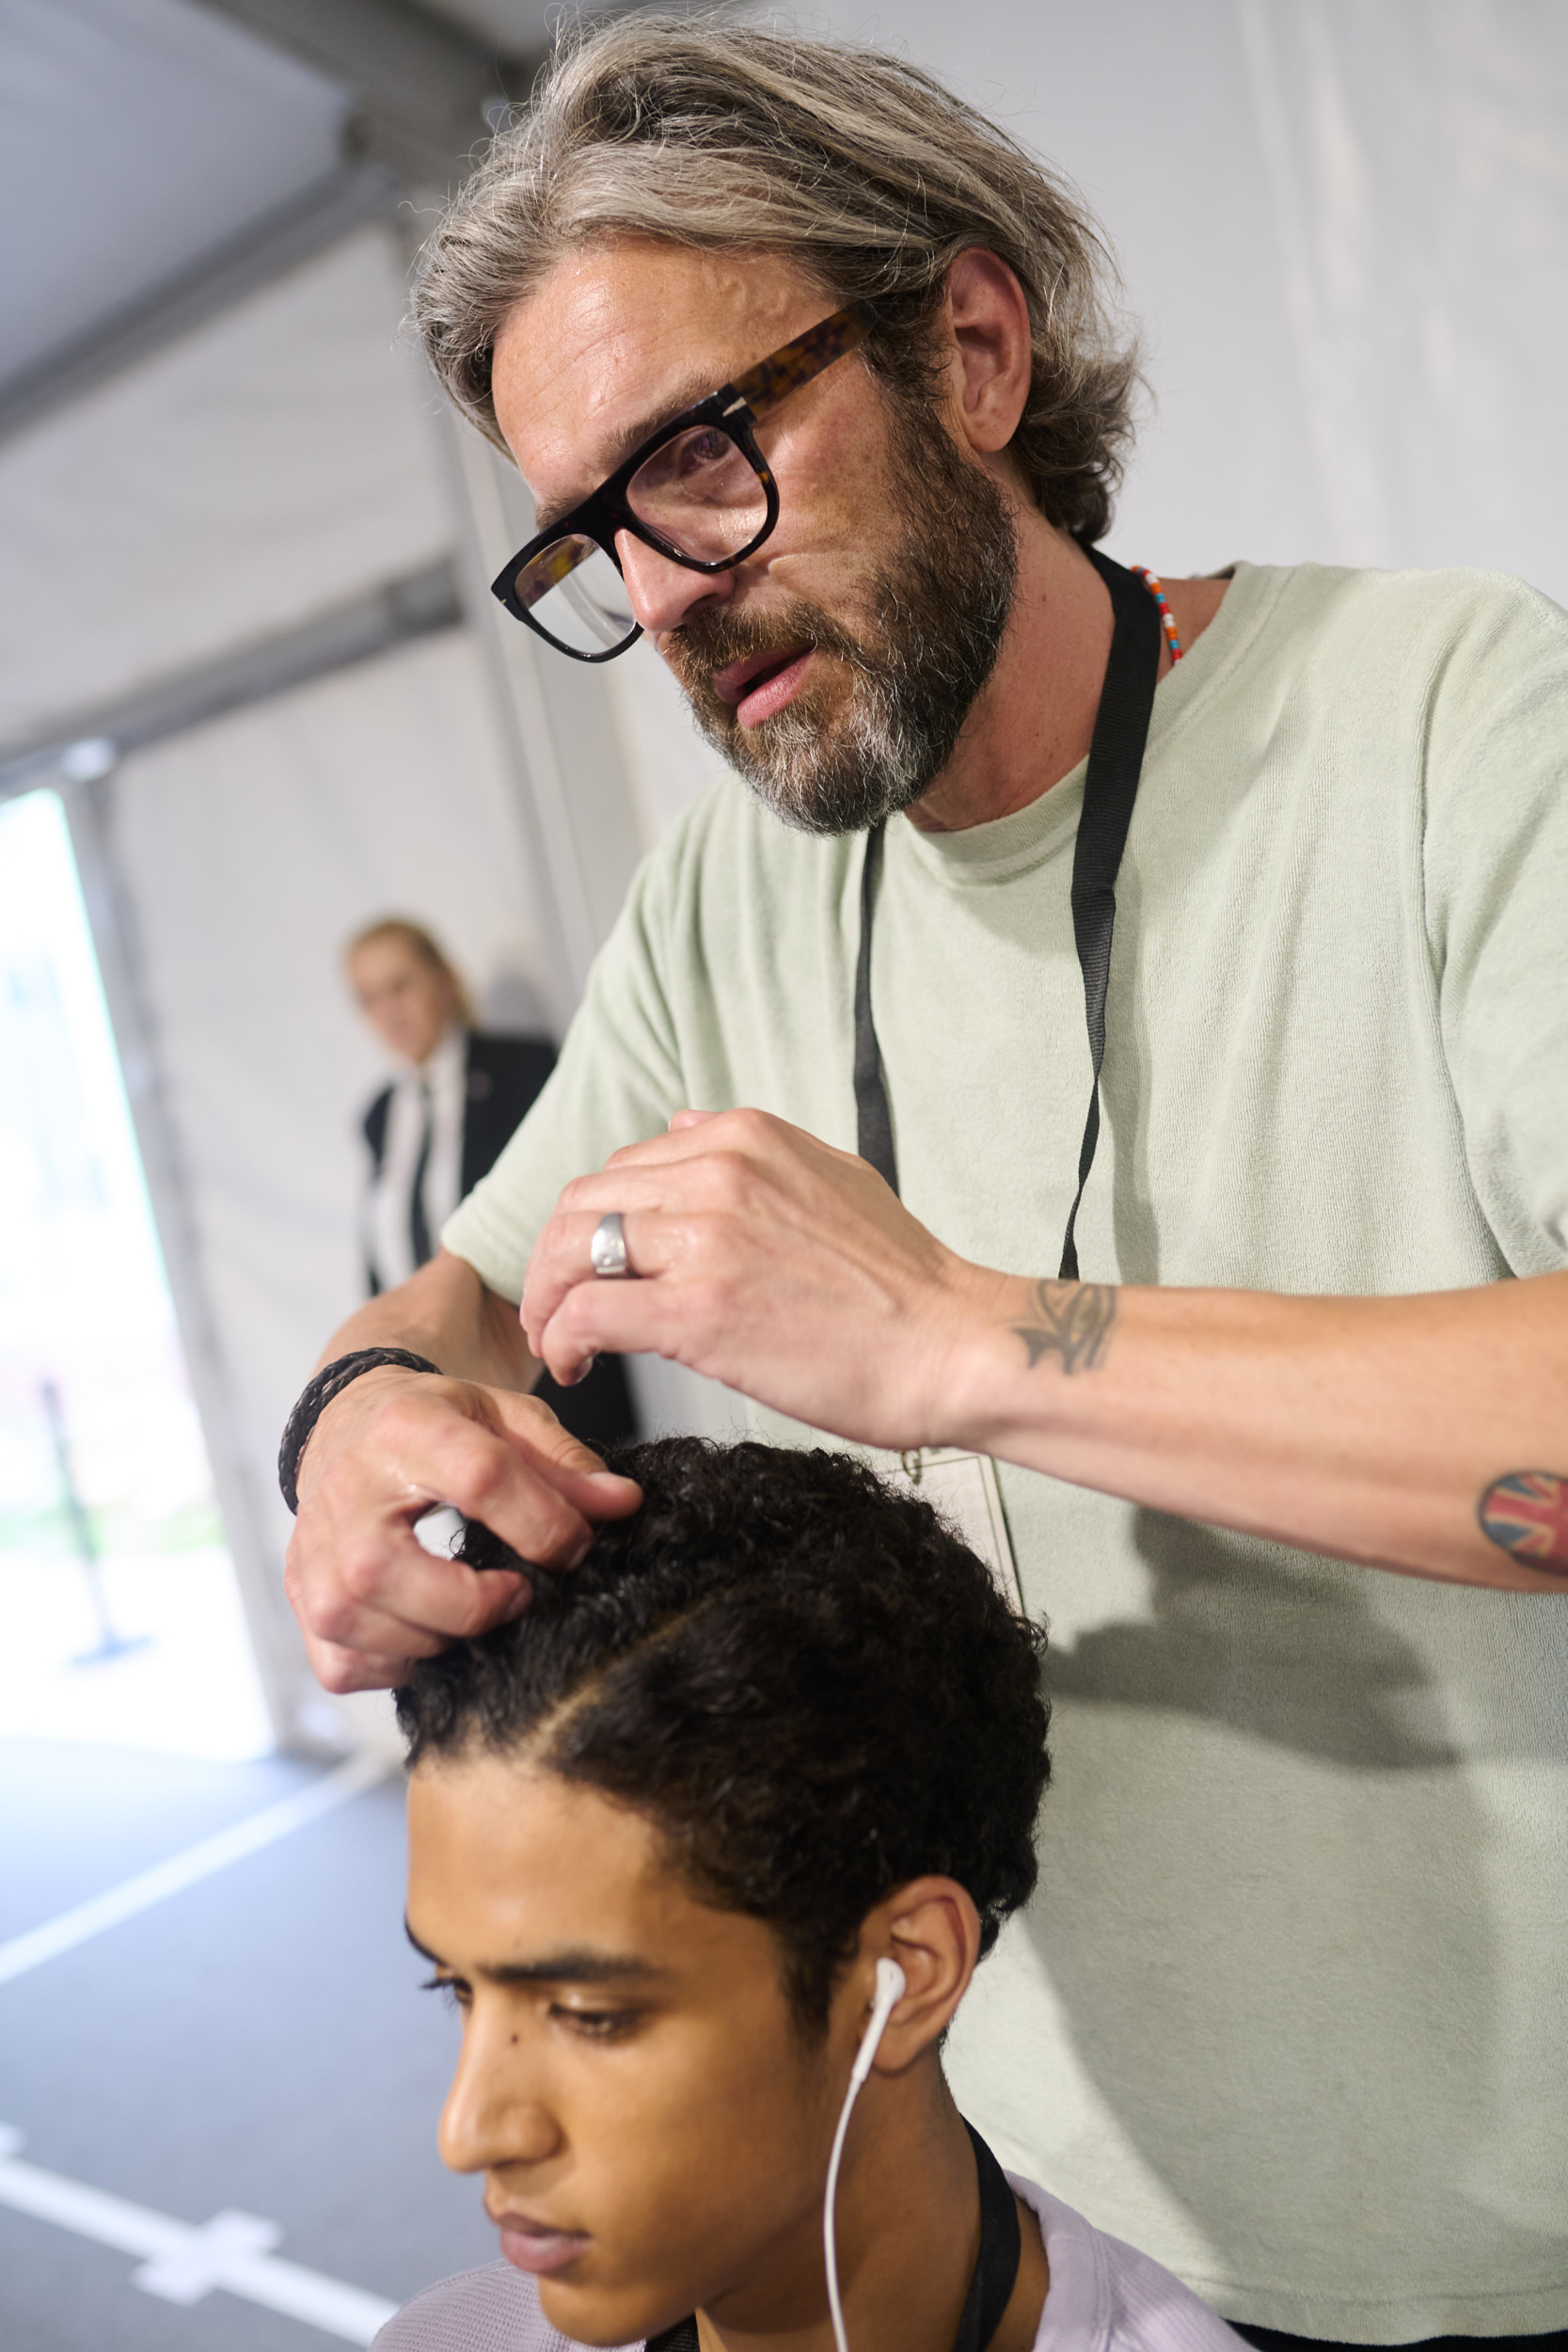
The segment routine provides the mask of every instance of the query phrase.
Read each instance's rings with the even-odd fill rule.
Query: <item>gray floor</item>
[[[422,1967],[401,1935],[404,1857],[401,1788],[389,1783],[0,1988],[0,2122],[24,2133],[24,2160],[195,2225],[233,2207],[281,2224],[280,2255],[393,2300],[497,2252],[474,2184],[447,2176],[435,2154],[434,2127],[456,2045],[456,2022],[437,1998],[416,1990]],[[0,1942],[33,1927],[306,1784],[312,1768],[282,1760],[228,1766],[49,1742],[0,1741]],[[186,2309],[158,2301],[130,2283],[136,2260],[0,2206],[0,2345],[11,2352],[310,2352],[326,2335],[217,2291]]]

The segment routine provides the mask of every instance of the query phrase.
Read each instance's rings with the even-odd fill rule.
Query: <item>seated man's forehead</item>
[[[654,1822],[632,1808],[515,1756],[425,1757],[410,1776],[408,1927],[419,1947],[462,1976],[475,1969],[497,1980],[547,1980],[564,1972],[584,1982],[662,1976],[716,1979],[761,1961],[777,1972],[772,1932],[758,1922],[703,1904],[678,1873]]]

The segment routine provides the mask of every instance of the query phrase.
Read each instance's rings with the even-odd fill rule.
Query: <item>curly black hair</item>
[[[430,1755],[529,1750],[550,1770],[646,1814],[658,1827],[674,1866],[701,1900],[766,1921],[781,1942],[785,1990],[803,2030],[823,2030],[834,1983],[868,1912],[898,1886],[929,1872],[954,1877],[980,1912],[982,1954],[1036,1885],[1035,1821],[1049,1774],[1042,1630],[1010,1610],[987,1569],[923,1499],[892,1490],[861,1461],[837,1453],[671,1438],[611,1451],[607,1464],[641,1485],[646,1500],[634,1517],[604,1525],[580,1568],[559,1576],[530,1568],[534,1602],[520,1619],[419,1663],[396,1700],[412,1766]],[[481,1568],[521,1564],[489,1531],[470,1524],[460,1555]]]

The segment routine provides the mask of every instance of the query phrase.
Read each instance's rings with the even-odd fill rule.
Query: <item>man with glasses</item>
[[[1234,2321],[1323,2342],[1540,2334],[1568,2325],[1564,2177],[1568,1593],[1568,639],[1560,614],[1515,582],[1251,566],[1164,585],[1102,555],[1136,369],[1101,296],[1096,231],[1061,184],[931,81],[879,54],[630,16],[565,51],[525,123],[500,140],[428,247],[414,310],[448,391],[521,466],[538,525],[496,590],[560,658],[610,660],[644,631],[741,777],[695,808],[641,874],[542,1101],[417,1280],[345,1326],[290,1423],[284,1476],[302,1497],[290,1583],[321,1676],[339,1690],[402,1680],[409,1661],[529,1605],[524,1581],[427,1558],[412,1526],[429,1502],[450,1501],[542,1566],[571,1565],[598,1522],[638,1503],[525,1394],[538,1359],[570,1382],[599,1349],[657,1349],[747,1392],[768,1427],[821,1429],[944,1493],[1053,1629],[1060,1794],[1042,1848],[1049,1899],[1011,1926],[952,2046],[965,2111],[1025,2169],[1178,2272]]]
[[[623,575],[616,543],[624,531],[686,568],[709,575],[729,571],[759,548],[779,523],[779,494],[756,435],[789,395],[863,342],[878,314],[863,301],[839,310],[725,387],[680,413],[644,440],[588,499],[530,542],[494,584],[494,592],[515,617],[531,627],[555,649],[585,661],[603,662],[626,650],[642,634]]]

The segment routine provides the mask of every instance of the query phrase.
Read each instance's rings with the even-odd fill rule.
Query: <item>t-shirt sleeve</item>
[[[679,839],[661,847],[640,869],[617,925],[593,967],[582,1004],[571,1025],[556,1066],[531,1108],[486,1176],[458,1207],[442,1230],[442,1245],[473,1265],[489,1288],[510,1300],[520,1299],[530,1254],[564,1185],[576,1176],[597,1170],[616,1149],[658,1135],[684,1102],[681,1057],[665,980],[666,947],[673,928],[686,845]]]
[[[1423,859],[1425,912],[1443,1043],[1459,1109],[1471,1181],[1510,1269],[1521,1276],[1568,1268],[1568,614],[1516,581],[1486,582],[1467,620],[1439,657],[1430,689]]]

